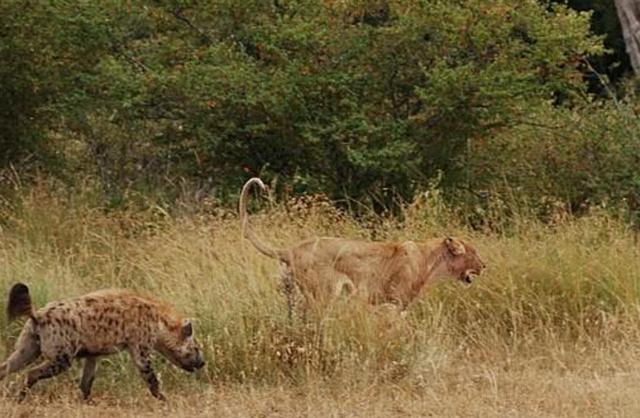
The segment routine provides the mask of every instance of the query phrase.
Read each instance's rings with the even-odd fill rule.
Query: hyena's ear
[[[181,334],[183,338],[188,338],[192,336],[193,334],[193,329],[192,325],[191,320],[188,319],[183,322],[181,330]]]
[[[445,244],[447,247],[450,253],[455,256],[459,256],[465,254],[466,250],[463,243],[458,239],[450,237],[445,238]]]

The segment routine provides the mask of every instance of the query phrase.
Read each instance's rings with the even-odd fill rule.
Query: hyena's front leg
[[[160,391],[159,386],[159,382],[151,366],[150,355],[151,349],[147,347],[134,346],[129,348],[129,351],[134,363],[142,377],[146,383],[153,396],[160,400],[165,400],[165,398]]]
[[[88,356],[85,360],[80,386],[84,400],[88,399],[90,394],[95,375],[96,368],[97,364],[97,356]]]
[[[26,386],[21,390],[18,399],[23,400],[30,388],[40,380],[49,378],[59,374],[69,369],[71,365],[71,360],[69,355],[65,354],[57,355],[54,360],[47,360],[39,366],[33,369],[28,373]]]
[[[9,374],[18,371],[27,366],[37,359],[41,355],[40,346],[38,338],[28,326],[25,326],[18,339],[14,351],[5,362],[0,365],[0,381]]]

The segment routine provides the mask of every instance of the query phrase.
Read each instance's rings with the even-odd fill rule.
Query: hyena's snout
[[[194,361],[191,363],[193,370],[191,371],[195,371],[204,367],[204,358],[202,358],[202,352],[198,349],[198,353],[193,360]]]
[[[194,353],[185,358],[184,357],[180,363],[182,368],[189,372],[193,372],[204,367],[205,363],[204,359],[200,350],[196,349]]]
[[[201,368],[204,367],[205,363],[205,362],[201,355],[199,355],[195,362],[194,367],[196,370]]]

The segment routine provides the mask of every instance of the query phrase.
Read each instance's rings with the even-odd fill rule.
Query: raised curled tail
[[[241,222],[241,227],[243,236],[250,241],[257,250],[266,255],[272,258],[275,258],[284,261],[281,251],[262,242],[257,238],[249,226],[247,208],[247,203],[249,191],[252,185],[256,184],[264,191],[266,191],[266,187],[260,178],[255,177],[248,180],[243,187],[240,197],[239,204],[239,214]]]
[[[21,316],[28,316],[35,321],[35,312],[31,300],[28,287],[21,283],[17,283],[10,289],[7,307],[7,317],[10,322]]]

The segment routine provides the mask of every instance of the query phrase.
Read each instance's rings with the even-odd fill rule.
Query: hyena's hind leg
[[[69,369],[71,365],[71,357],[67,354],[59,354],[52,360],[47,360],[37,367],[29,371],[27,378],[27,382],[25,386],[21,391],[18,398],[21,402],[24,399],[29,389],[40,380],[50,378],[59,374]]]
[[[85,400],[89,398],[95,376],[95,373],[97,365],[97,356],[88,356],[85,360],[81,381],[79,386],[82,392],[83,396]]]
[[[151,349],[146,347],[138,346],[133,346],[128,348],[133,361],[140,374],[147,384],[148,387],[153,396],[160,400],[165,400],[165,398],[160,391],[159,386],[159,382],[152,368],[150,358]]]
[[[20,370],[32,363],[40,356],[41,352],[39,340],[33,329],[33,326],[29,321],[24,327],[20,334],[13,353],[8,358],[5,362],[0,365],[0,380],[12,373]]]

